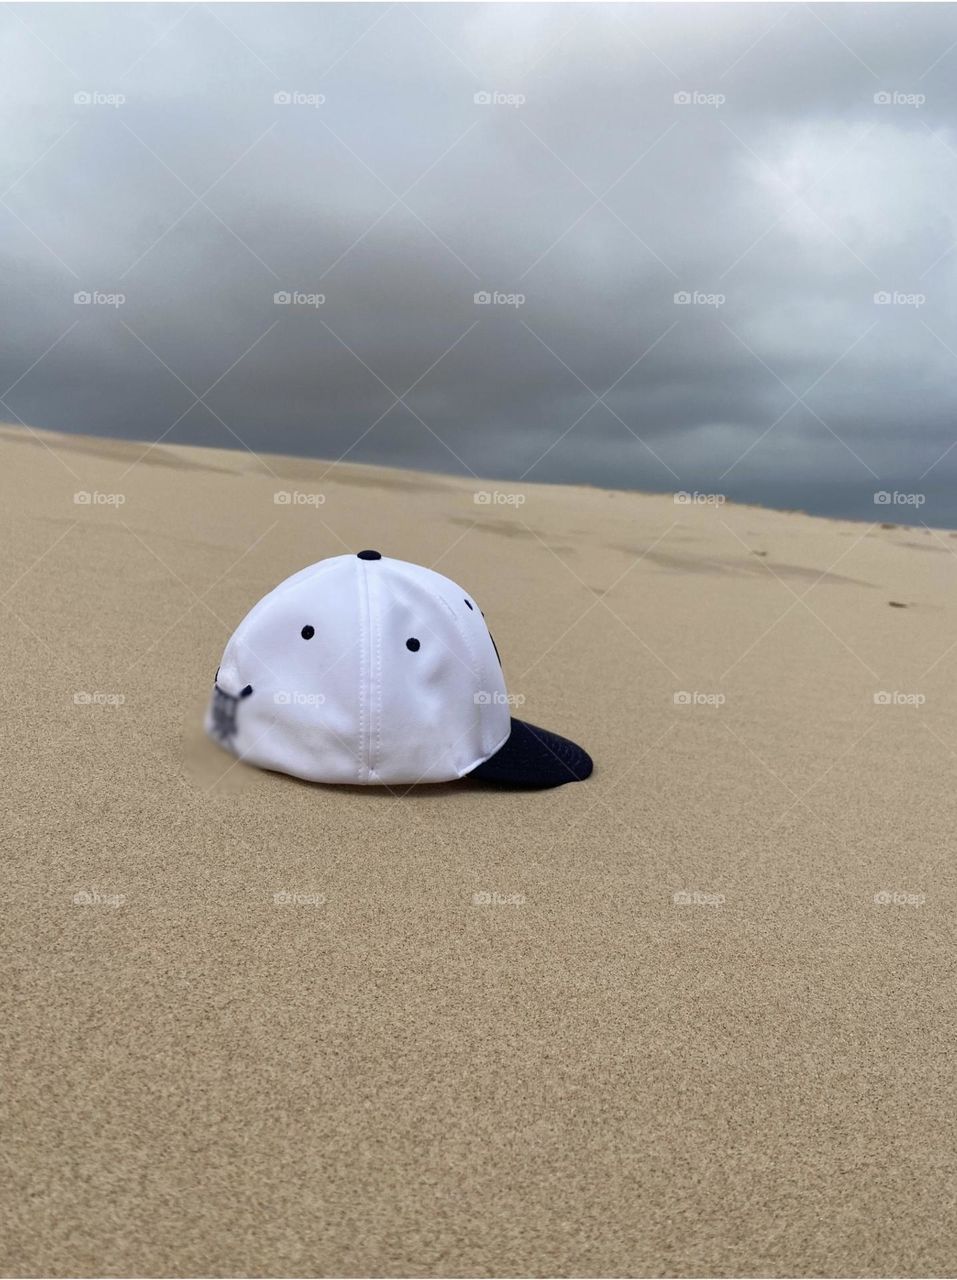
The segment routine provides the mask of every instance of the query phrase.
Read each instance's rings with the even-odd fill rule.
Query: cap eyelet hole
[[[306,624],[302,629],[301,634],[302,638],[306,640],[313,638],[315,631],[314,626]]]
[[[420,647],[420,641],[416,638],[413,637],[406,640],[406,648],[412,652],[418,651]]]

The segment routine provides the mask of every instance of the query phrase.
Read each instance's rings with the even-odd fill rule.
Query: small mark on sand
[[[318,463],[313,467],[317,479],[328,474],[330,485],[349,487],[361,487],[386,490],[401,490],[412,493],[432,494],[439,490],[451,491],[458,486],[437,475],[434,480],[424,480],[414,475],[404,475],[397,471],[384,475],[377,474],[373,469],[371,474],[365,474],[358,470],[346,471],[336,464]],[[279,463],[275,473],[285,479],[298,480],[303,483],[310,482],[312,477],[306,473],[305,469],[297,459],[290,461],[294,464],[285,470]]]
[[[472,519],[459,517],[451,517],[451,523],[474,528],[474,532],[487,532],[510,538],[533,536],[535,531],[530,530],[519,523],[514,523],[506,521],[492,521],[482,520],[476,521]]]
[[[899,608],[904,608],[908,607],[906,603],[895,601],[889,601],[888,603],[890,607]]]
[[[667,571],[697,574],[760,577],[771,582],[776,578],[800,580],[815,583],[857,585],[870,587],[874,584],[862,580],[804,566],[785,563],[770,563],[760,566],[752,561],[741,558],[700,557],[652,549],[642,552],[635,547],[618,546],[613,548],[657,565]]]

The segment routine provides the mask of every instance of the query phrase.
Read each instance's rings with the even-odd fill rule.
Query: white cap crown
[[[464,776],[499,750],[509,736],[511,720],[503,675],[494,643],[476,602],[451,580],[421,566],[366,552],[327,559],[291,576],[258,602],[240,624],[227,644],[217,676],[206,728],[218,741],[252,764],[322,783],[399,784],[446,781]]]

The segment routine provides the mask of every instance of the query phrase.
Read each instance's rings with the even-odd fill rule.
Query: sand
[[[204,449],[2,431],[3,544],[4,1011],[3,1274],[115,1276],[942,1276],[957,1272],[954,787],[957,752],[957,534],[857,524],[727,504],[677,504],[668,496],[490,482]],[[248,607],[282,578],[319,558],[367,547],[432,566],[463,584],[485,609],[523,716],[582,741],[597,761],[592,780],[545,793],[501,793],[466,783],[388,792],[320,787],[241,766],[203,737],[199,720],[225,640]]]

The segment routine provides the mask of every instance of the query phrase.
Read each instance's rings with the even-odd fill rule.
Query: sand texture
[[[944,1276],[957,1272],[957,1094],[955,1052],[957,535],[583,488],[519,485],[187,447],[2,431],[4,869],[2,1274],[38,1276]],[[199,722],[224,642],[249,606],[284,577],[314,560],[366,547],[434,567],[463,585],[484,608],[523,716],[582,742],[597,761],[592,780],[545,793],[504,793],[464,782],[410,791],[322,787],[247,768],[204,739]],[[524,504],[473,501],[477,490],[524,496]]]

